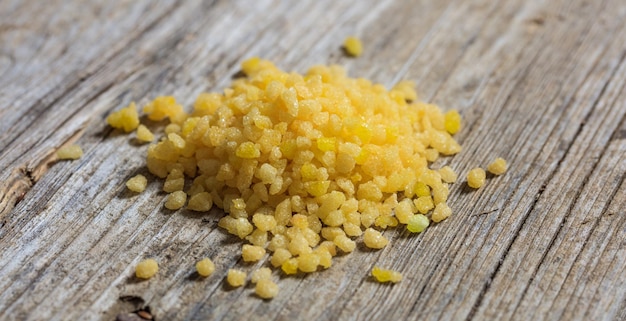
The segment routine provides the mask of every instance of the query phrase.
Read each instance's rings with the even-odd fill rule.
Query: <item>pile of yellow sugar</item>
[[[164,206],[173,210],[184,207],[196,211],[209,211],[214,204],[228,214],[219,220],[219,226],[249,243],[242,248],[245,261],[258,261],[269,255],[268,261],[285,273],[312,272],[332,266],[332,258],[340,251],[346,253],[353,251],[358,241],[373,249],[383,248],[389,242],[381,232],[388,227],[408,224],[412,232],[422,232],[431,222],[439,222],[450,216],[452,211],[446,204],[450,184],[456,181],[457,175],[449,166],[436,170],[428,166],[442,155],[454,155],[462,148],[451,136],[461,128],[461,118],[457,111],[442,112],[437,106],[419,101],[412,83],[403,81],[390,90],[364,79],[349,78],[340,66],[314,66],[304,75],[282,71],[266,60],[251,58],[241,65],[247,77],[235,80],[223,93],[204,93],[199,95],[189,115],[172,97],[158,97],[142,109],[152,121],[169,120],[164,137],[148,147],[147,166],[152,174],[165,179],[163,190],[170,193]],[[152,141],[152,134],[138,122],[137,114],[122,110],[107,120],[112,126],[128,131],[140,127],[142,141]],[[138,191],[144,190],[146,182],[134,178],[128,185]]]
[[[172,97],[159,97],[143,109],[151,120],[170,119],[165,138],[149,147],[147,162],[150,172],[165,179],[164,190],[171,193],[166,206],[171,209],[181,208],[188,199],[191,210],[207,211],[214,204],[229,214],[219,221],[219,226],[260,248],[273,252],[285,248],[290,254],[271,262],[279,267],[293,258],[287,270],[293,270],[294,264],[304,264],[307,271],[316,270],[327,253],[335,255],[335,246],[346,252],[353,251],[354,238],[369,230],[366,246],[380,248],[387,244],[383,235],[370,236],[379,230],[407,223],[417,213],[428,215],[432,221],[439,222],[451,214],[447,204],[449,177],[457,177],[449,168],[442,172],[427,167],[441,155],[451,155],[459,152],[462,147],[450,136],[460,128],[460,118],[456,110],[445,114],[435,105],[419,102],[406,102],[418,98],[409,82],[402,82],[390,90],[364,79],[349,78],[339,66],[314,66],[305,75],[283,72],[267,61],[253,58],[241,64],[247,78],[237,80],[223,93],[202,93],[195,102],[193,112],[188,115]],[[182,193],[186,180],[192,180],[190,187]],[[403,203],[401,216],[393,211]],[[429,213],[436,207],[442,208],[435,214]],[[323,240],[330,242],[320,247]]]

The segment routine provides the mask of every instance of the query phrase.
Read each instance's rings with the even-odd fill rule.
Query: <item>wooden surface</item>
[[[384,319],[461,320],[626,320],[626,23],[625,0],[391,1],[45,1],[4,0],[0,2],[0,320],[110,320],[148,306],[157,320],[248,320],[253,318],[289,320]],[[234,266],[250,271],[259,265],[244,265],[239,259],[239,242],[216,227],[220,212],[205,215],[164,210],[160,182],[152,178],[148,190],[136,197],[124,189],[125,179],[142,172],[146,148],[104,125],[105,116],[133,100],[144,103],[158,95],[171,94],[188,106],[201,91],[216,91],[227,86],[242,60],[255,54],[271,60],[284,69],[302,71],[317,63],[345,65],[352,76],[369,78],[389,86],[402,79],[415,80],[421,97],[446,109],[458,108],[464,117],[464,128],[457,136],[464,149],[460,155],[438,161],[463,173],[500,155],[511,163],[507,175],[490,179],[485,187],[470,193],[461,181],[453,186],[450,202],[455,215],[418,236],[395,229],[385,233],[392,243],[381,251],[360,250],[336,260],[332,269],[311,275],[285,278],[276,273],[281,293],[271,301],[256,299],[251,288],[230,289],[222,282],[227,269]],[[406,279],[393,286],[374,283],[367,275],[374,264],[400,270]],[[154,279],[138,283],[132,276],[135,264],[145,257],[156,257],[162,269]],[[51,162],[55,149],[74,141],[83,147],[86,155],[78,161]],[[345,57],[339,48],[344,37],[355,34],[363,40],[366,52],[356,60]],[[219,271],[204,281],[193,275],[195,260],[207,256],[214,258]]]

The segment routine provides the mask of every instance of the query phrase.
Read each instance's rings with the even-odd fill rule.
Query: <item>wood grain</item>
[[[339,319],[502,320],[626,320],[626,73],[626,3],[620,0],[494,1],[267,1],[49,1],[45,4],[13,0],[0,3],[0,320],[111,320],[147,307],[157,320]],[[242,60],[255,54],[273,61],[283,69],[302,71],[317,63],[344,65],[352,76],[365,77],[389,86],[402,79],[415,80],[422,99],[462,112],[465,127],[457,136],[464,149],[460,155],[439,160],[434,166],[449,165],[462,174],[501,155],[510,162],[507,175],[489,178],[486,187],[470,192],[461,181],[453,186],[449,204],[456,214],[418,236],[393,228],[384,233],[392,241],[383,251],[360,250],[337,259],[331,269],[307,276],[284,277],[276,271],[281,293],[269,302],[254,297],[252,288],[231,289],[222,282],[228,267],[251,271],[265,262],[247,265],[239,259],[240,243],[216,227],[221,214],[217,209],[208,215],[164,210],[160,182],[153,177],[145,193],[134,195],[124,189],[125,180],[143,172],[146,147],[105,125],[104,117],[134,100],[141,104],[159,95],[171,94],[188,107],[199,92],[220,90],[228,85]],[[375,284],[367,275],[374,264],[400,270],[406,278],[394,286]],[[133,278],[134,265],[146,256],[158,259],[161,270],[154,280],[139,282]],[[366,45],[364,55],[355,60],[344,56],[339,46],[347,35],[358,35]],[[68,143],[79,143],[86,153],[77,161],[55,162],[53,151]],[[205,280],[194,275],[194,262],[205,256],[212,257],[219,271]]]

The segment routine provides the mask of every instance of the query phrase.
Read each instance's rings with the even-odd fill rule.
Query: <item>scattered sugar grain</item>
[[[113,112],[106,118],[106,122],[112,127],[117,129],[121,129],[128,133],[134,130],[138,127],[139,123],[139,119],[137,109],[135,103],[131,102],[128,106],[117,111]]]
[[[485,171],[481,168],[475,168],[471,170],[470,170],[467,176],[467,181],[468,185],[472,188],[477,189],[483,186],[485,182],[486,176],[486,175]]]
[[[152,142],[154,139],[154,135],[145,125],[141,124],[139,124],[136,131],[136,136],[139,141],[144,142]]]
[[[371,274],[378,282],[383,283],[388,282],[397,283],[401,281],[402,279],[402,274],[396,271],[391,270],[382,268],[376,266],[372,269]]]
[[[80,146],[76,145],[67,145],[57,150],[56,154],[58,159],[63,160],[75,160],[80,158],[83,154],[82,148]]]
[[[361,55],[363,50],[362,42],[358,38],[353,36],[348,36],[344,41],[343,45],[345,50],[347,54],[353,57],[357,57]]]
[[[503,158],[497,157],[493,162],[488,165],[487,170],[491,173],[495,175],[501,175],[505,173],[507,169],[507,162]]]
[[[135,274],[137,278],[144,279],[148,279],[154,276],[158,271],[158,263],[153,259],[147,259],[138,263],[135,269]]]
[[[132,191],[135,192],[139,193],[143,192],[146,188],[147,184],[147,178],[144,176],[140,174],[137,175],[129,179],[126,183],[127,188]]]
[[[211,275],[215,270],[215,266],[213,262],[208,258],[204,258],[196,263],[196,270],[199,275],[203,277],[207,277]]]

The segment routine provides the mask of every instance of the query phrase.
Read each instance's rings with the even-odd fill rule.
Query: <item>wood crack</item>
[[[55,149],[51,150],[40,160],[35,163],[34,166],[22,165],[13,170],[5,186],[0,187],[0,195],[3,195],[0,199],[0,218],[5,216],[16,206],[23,200],[25,196],[34,186],[48,170],[51,165],[57,161],[56,152],[59,148],[72,144],[82,136],[87,124],[83,124],[76,132],[66,139],[62,145]]]

